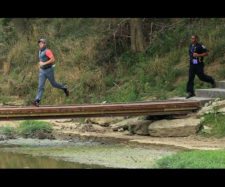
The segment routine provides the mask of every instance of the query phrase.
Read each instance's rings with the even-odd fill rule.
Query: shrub
[[[24,121],[19,125],[18,129],[18,133],[24,137],[26,138],[31,137],[39,137],[40,134],[49,134],[51,133],[53,129],[49,123],[48,122],[40,121],[30,120],[26,120],[28,121]]]

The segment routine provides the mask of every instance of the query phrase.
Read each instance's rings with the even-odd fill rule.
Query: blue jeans
[[[39,72],[39,82],[37,95],[35,99],[35,100],[39,100],[40,101],[42,97],[44,90],[45,83],[47,79],[48,79],[52,86],[56,88],[64,90],[66,87],[61,84],[60,84],[55,81],[54,74],[54,69],[52,66],[51,68],[45,69],[40,69]]]

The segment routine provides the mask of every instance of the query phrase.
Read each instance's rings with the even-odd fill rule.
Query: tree
[[[142,20],[139,18],[134,18],[130,19],[130,24],[131,40],[131,48],[133,52],[144,52],[145,50],[146,45],[144,36],[143,31],[142,24]]]

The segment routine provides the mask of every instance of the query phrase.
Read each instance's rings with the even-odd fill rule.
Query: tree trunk
[[[140,18],[133,18],[130,20],[131,42],[131,48],[133,52],[144,52],[145,50],[145,46],[146,46],[143,32],[141,20]]]

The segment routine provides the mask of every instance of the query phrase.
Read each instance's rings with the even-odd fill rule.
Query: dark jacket
[[[207,48],[203,45],[199,43],[195,43],[197,44],[190,44],[189,49],[190,64],[193,64],[193,59],[197,59],[197,61],[202,63],[204,59],[204,57],[193,57],[193,53],[196,53],[201,54],[207,52],[208,52]]]

